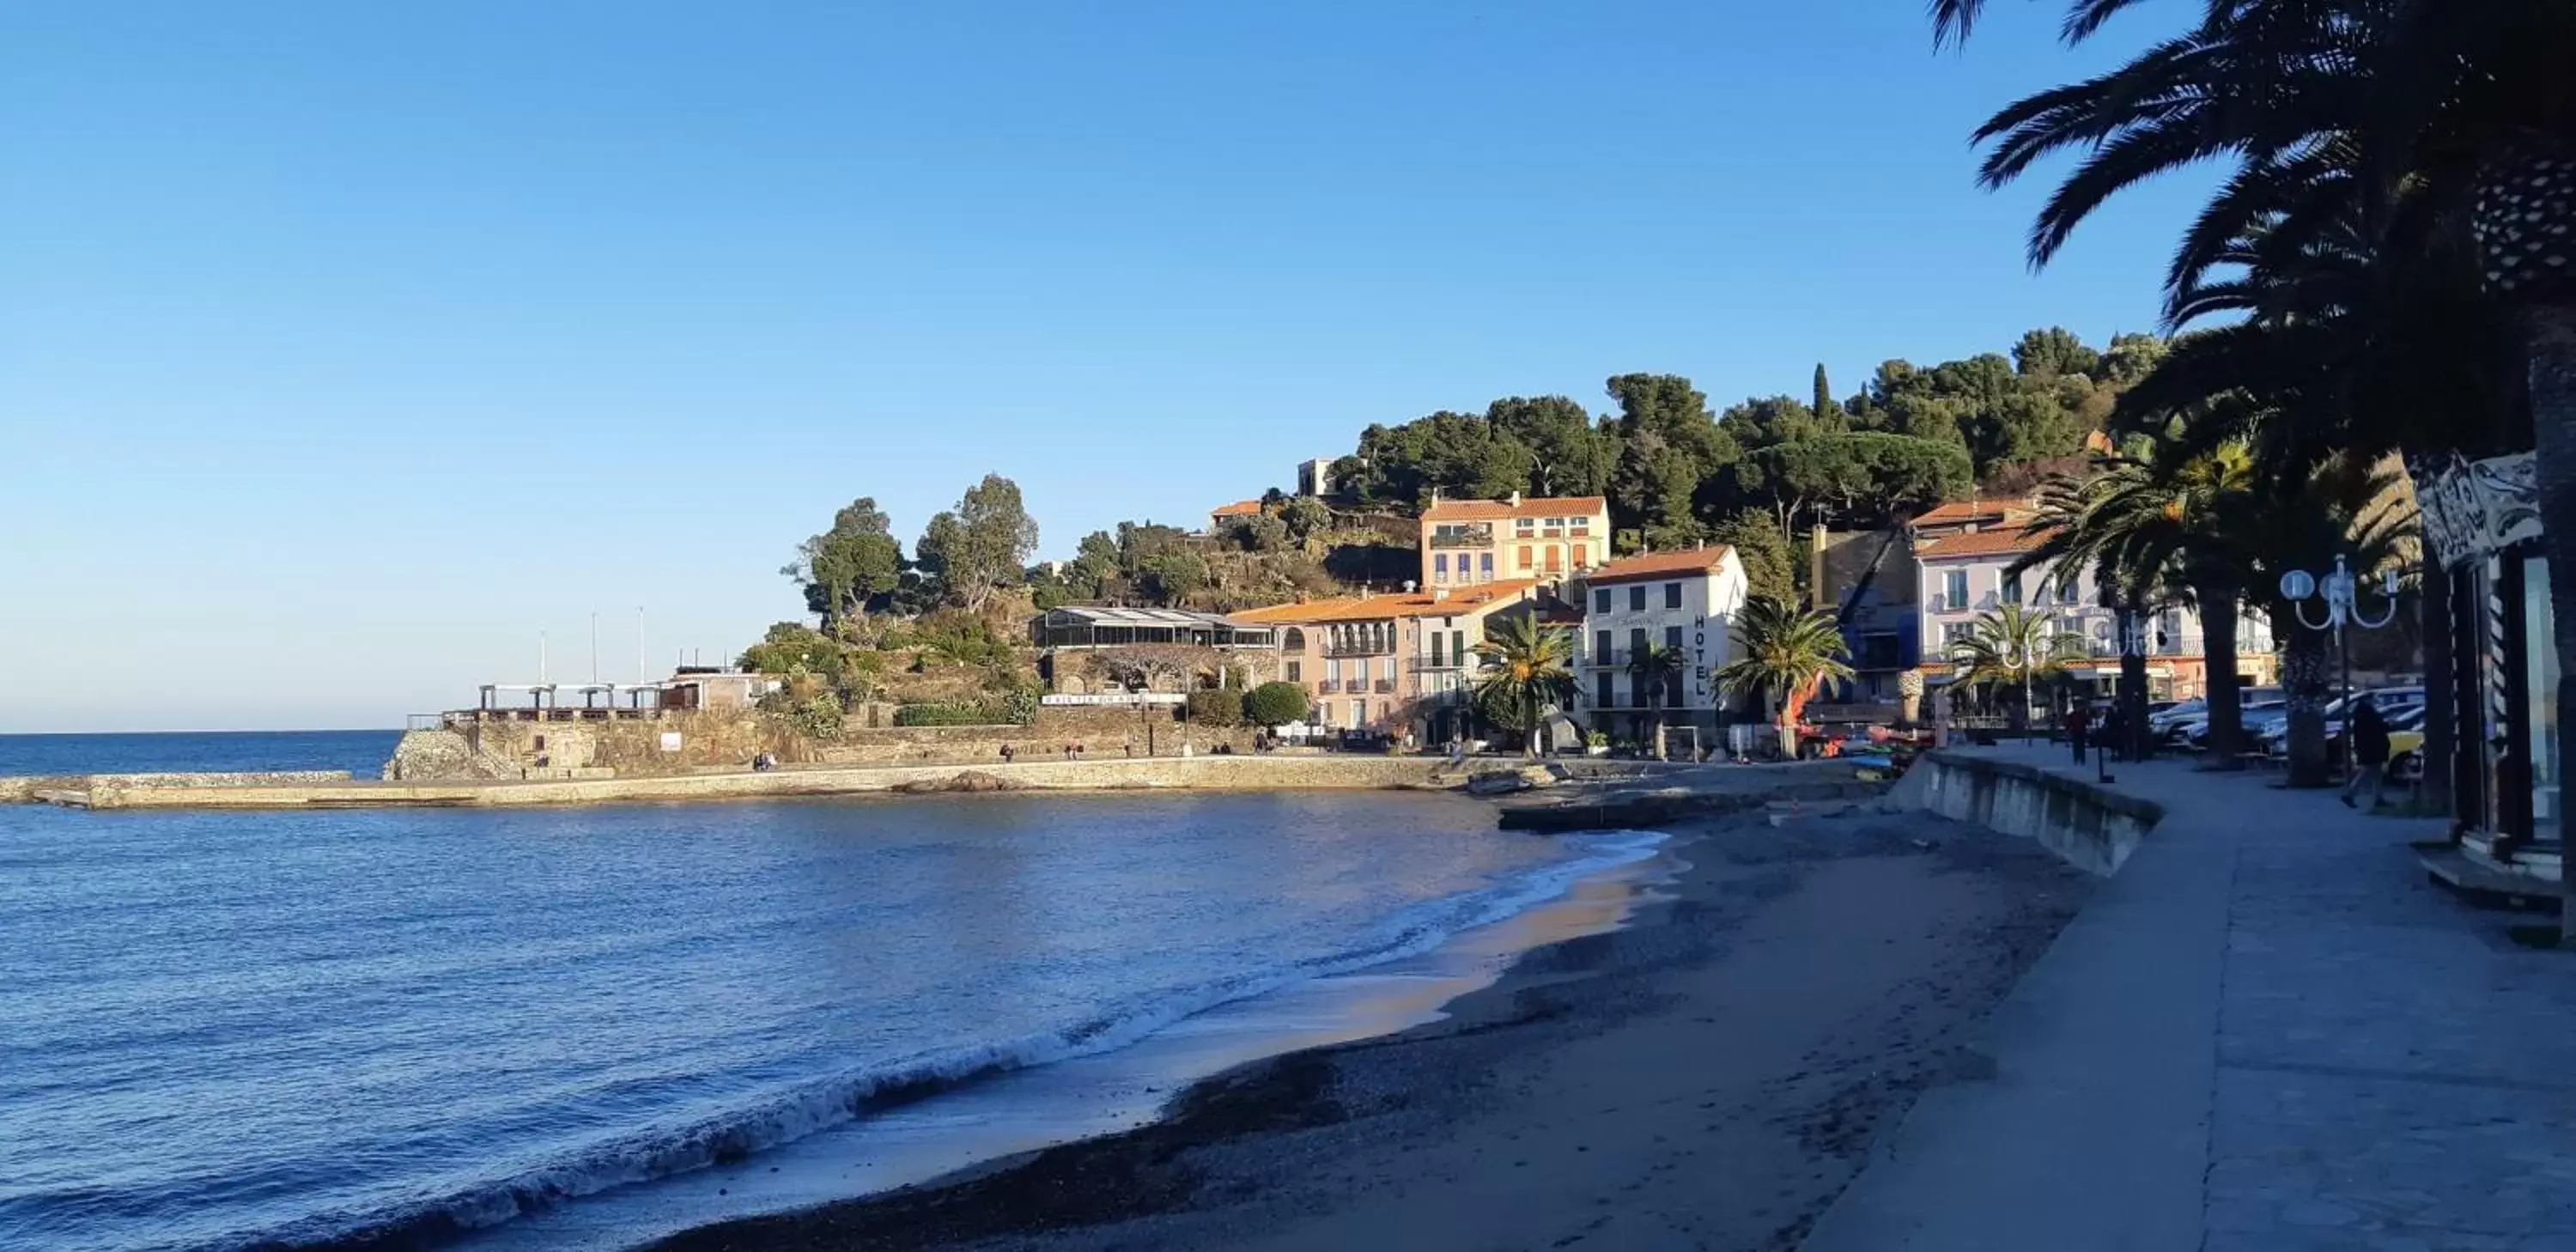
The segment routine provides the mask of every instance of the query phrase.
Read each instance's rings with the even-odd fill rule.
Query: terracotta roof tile
[[[1437,599],[1429,592],[1398,593],[1365,597],[1348,597],[1271,606],[1241,611],[1230,615],[1235,622],[1252,625],[1281,624],[1395,618],[1448,616],[1472,611],[1479,612],[1517,601],[1539,584],[1534,580],[1504,580],[1451,590],[1445,599]]]
[[[1605,497],[1525,497],[1516,507],[1507,500],[1442,500],[1424,510],[1423,519],[1429,521],[1493,520],[1527,516],[1562,516],[1586,518],[1606,513],[1607,503]]]
[[[1257,499],[1240,501],[1220,506],[1210,511],[1211,517],[1228,517],[1258,515],[1262,510],[1262,501]]]
[[[1667,577],[1679,573],[1702,573],[1722,564],[1734,551],[1731,547],[1721,545],[1642,554],[1613,561],[1593,571],[1585,577],[1589,583],[1612,583],[1652,577]]]
[[[1914,553],[1917,560],[1987,556],[2028,551],[2037,548],[2046,536],[2028,527],[1999,527],[1994,529],[1948,535],[1917,548]]]

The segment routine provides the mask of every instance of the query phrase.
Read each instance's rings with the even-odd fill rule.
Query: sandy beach
[[[661,1242],[660,1249],[1042,1249],[1048,1252],[1178,1249],[1528,1248],[1789,1249],[1855,1173],[1870,1146],[1926,1087],[1979,1073],[1979,1021],[2085,900],[2093,881],[2031,844],[1918,814],[1871,812],[1770,821],[1758,815],[1679,827],[1673,850],[1687,866],[1622,929],[1530,950],[1498,983],[1453,1002],[1445,1019],[1404,1033],[1260,1061],[1190,1088],[1156,1124],[998,1162],[925,1186],[808,1211],[702,1227]]]

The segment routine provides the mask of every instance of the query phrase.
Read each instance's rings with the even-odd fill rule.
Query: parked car
[[[2286,718],[2286,701],[2277,698],[2258,701],[2249,701],[2243,705],[2241,725],[2250,742],[2263,731],[2269,728],[2274,717]],[[2184,735],[2185,742],[2194,749],[2205,748],[2208,731],[2208,722],[2205,715],[2189,726]]]
[[[2425,697],[2421,687],[2388,687],[2355,692],[2351,698],[2356,708],[2361,700],[2368,700],[2379,708],[2385,719],[2405,709],[2422,707]],[[2331,759],[2339,761],[2346,709],[2343,696],[2328,702],[2325,711],[2325,733]],[[2273,756],[2286,755],[2287,725],[2285,716],[2279,723],[2268,728],[2258,742],[2260,749]]]
[[[2423,728],[2427,710],[2425,704],[2420,703],[2403,708],[2388,716],[2390,747],[2389,769],[2392,780],[2411,784],[2422,779],[2424,766],[2423,753],[2424,732]]]

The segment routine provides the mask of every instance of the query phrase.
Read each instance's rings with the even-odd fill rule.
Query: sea
[[[1614,923],[1663,848],[1647,831],[1552,837],[1500,832],[1485,804],[1444,794],[1283,792],[1005,795],[512,809],[88,812],[0,805],[0,1248],[238,1249],[376,1242],[491,1248],[624,1248],[690,1225],[920,1181],[990,1156],[1137,1124],[1190,1080],[1251,1057],[1413,1025],[1535,941]],[[345,768],[372,775],[394,737],[334,732],[195,736],[0,736],[0,773]]]

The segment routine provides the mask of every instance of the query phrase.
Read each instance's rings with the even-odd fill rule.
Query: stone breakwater
[[[31,800],[38,791],[74,793],[78,798],[47,796],[97,809],[170,807],[235,808],[425,807],[643,802],[888,793],[910,784],[947,782],[970,767],[949,764],[852,768],[811,767],[780,770],[605,778],[420,782],[351,780],[346,774],[292,775],[102,775],[42,780],[43,786],[11,786],[36,780],[0,780],[0,798]],[[1436,757],[1324,755],[1179,757],[976,764],[973,771],[1004,779],[1014,791],[1083,791],[1140,789],[1210,789],[1219,790],[1445,788],[1463,785],[1466,775]]]
[[[353,783],[353,775],[347,771],[278,771],[270,772],[200,773],[159,772],[147,773],[0,776],[0,803],[28,803],[52,793],[92,793],[102,788],[183,788],[190,789],[326,787]]]

